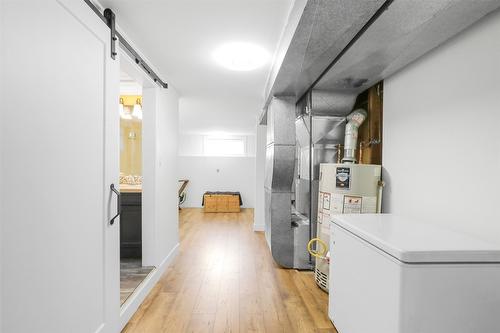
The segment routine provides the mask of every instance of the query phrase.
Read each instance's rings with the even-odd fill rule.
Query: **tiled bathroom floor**
[[[122,305],[127,299],[134,291],[140,284],[150,273],[155,267],[150,266],[144,267],[141,266],[141,259],[121,259],[120,266],[120,300]]]

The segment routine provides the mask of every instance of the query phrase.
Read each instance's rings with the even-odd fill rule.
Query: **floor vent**
[[[328,275],[322,272],[316,268],[315,271],[315,278],[316,282],[320,288],[327,292],[328,292]]]

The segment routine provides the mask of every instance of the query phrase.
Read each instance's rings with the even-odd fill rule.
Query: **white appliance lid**
[[[399,260],[408,263],[450,263],[459,262],[463,263],[484,262],[500,262],[500,244],[491,243],[466,233],[452,230],[445,227],[399,216],[390,214],[347,214],[332,216],[332,222]]]

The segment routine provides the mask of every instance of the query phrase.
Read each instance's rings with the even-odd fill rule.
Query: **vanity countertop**
[[[141,193],[142,191],[142,184],[136,185],[124,184],[120,184],[120,192],[123,193]]]

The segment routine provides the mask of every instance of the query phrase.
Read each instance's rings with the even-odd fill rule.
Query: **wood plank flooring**
[[[302,272],[280,268],[272,259],[263,234],[252,230],[253,210],[245,209],[240,213],[205,213],[200,209],[183,209],[180,213],[180,253],[124,329],[122,333],[207,332],[301,332],[337,332],[327,317],[328,295],[319,289],[314,281],[312,272]]]

